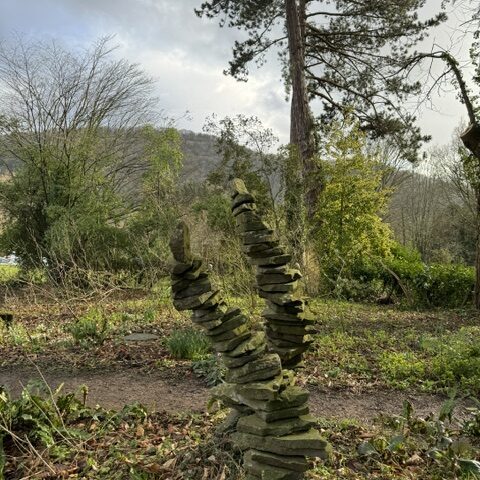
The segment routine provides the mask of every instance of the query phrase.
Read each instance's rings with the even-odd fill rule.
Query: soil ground
[[[138,402],[152,409],[169,413],[192,412],[202,412],[206,410],[209,397],[209,389],[202,380],[188,372],[184,372],[184,377],[172,376],[164,372],[145,373],[135,369],[94,372],[83,371],[75,372],[49,371],[44,369],[41,373],[33,368],[13,366],[0,369],[0,385],[6,386],[13,396],[17,396],[25,385],[32,381],[41,381],[43,376],[53,391],[62,383],[65,392],[73,391],[84,385],[88,386],[87,404],[94,407],[97,403],[108,409],[121,409],[124,405]],[[357,392],[346,388],[340,390],[311,387],[310,406],[311,412],[316,416],[330,419],[354,419],[368,424],[381,415],[395,415],[401,413],[403,400],[409,400],[418,415],[424,416],[439,410],[446,397],[441,395],[426,394],[409,391],[402,392],[397,390],[375,389]],[[464,417],[469,401],[459,401],[456,412],[457,417]]]

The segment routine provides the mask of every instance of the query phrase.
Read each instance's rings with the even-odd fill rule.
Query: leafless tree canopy
[[[0,89],[1,115],[0,129],[3,158],[23,163],[34,162],[40,170],[47,154],[69,168],[75,163],[76,167],[86,170],[93,168],[110,168],[112,173],[117,174],[126,169],[126,160],[135,155],[135,147],[129,137],[140,125],[156,120],[154,112],[155,100],[152,96],[152,80],[136,65],[114,58],[111,38],[105,37],[96,42],[92,48],[79,54],[68,50],[56,43],[26,43],[22,41],[0,45]]]

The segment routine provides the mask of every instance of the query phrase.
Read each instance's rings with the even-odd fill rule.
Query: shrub
[[[71,334],[76,344],[89,344],[102,345],[105,341],[108,335],[110,328],[108,320],[104,314],[100,309],[95,308],[88,311],[87,314],[82,317],[75,323],[66,327],[66,331]]]
[[[168,339],[166,345],[172,356],[178,359],[200,360],[206,357],[210,352],[210,342],[204,334],[198,330],[191,328],[174,331]]]
[[[456,308],[463,306],[469,302],[472,298],[475,280],[473,267],[457,264],[434,264],[428,265],[423,262],[418,251],[396,244],[392,250],[392,256],[381,261],[377,259],[362,259],[356,262],[352,270],[352,279],[339,284],[343,293],[351,294],[346,298],[352,298],[356,300],[368,300],[377,297],[383,292],[400,298],[404,298],[413,305],[421,307],[433,307]]]
[[[450,264],[451,265],[434,264],[429,266],[425,265],[423,271],[414,281],[415,291],[421,303],[428,306],[459,307],[467,303],[472,297],[475,279],[474,268],[462,265]]]
[[[208,386],[211,387],[215,386],[223,382],[226,373],[226,369],[220,361],[216,355],[211,354],[207,357],[203,359],[199,360],[193,362],[192,367],[195,374],[199,377],[203,378]]]

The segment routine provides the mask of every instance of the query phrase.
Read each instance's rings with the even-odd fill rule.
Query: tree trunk
[[[475,157],[480,163],[480,125],[475,122],[470,124],[468,128],[462,133],[461,132],[460,138],[465,146]]]
[[[480,310],[480,188],[478,185],[475,189],[476,201],[476,224],[477,228],[476,235],[476,245],[475,268],[475,278],[474,301],[475,309]]]
[[[316,176],[316,167],[314,159],[315,150],[315,144],[313,128],[313,120],[309,106],[305,76],[305,52],[304,48],[305,42],[305,0],[291,0],[285,0],[286,16],[286,22],[289,50],[290,73],[292,90],[290,126],[290,143],[299,158],[302,169],[302,176],[304,187],[304,199],[307,216],[310,220],[314,213],[319,189],[315,182],[319,180]]]
[[[478,183],[480,179],[476,178],[478,184],[474,185],[476,200],[476,228],[477,226],[476,236],[475,271],[474,307],[478,310],[480,310],[480,186]],[[460,136],[461,139],[464,145],[471,153],[480,165],[480,125],[476,122],[472,122],[469,126]]]

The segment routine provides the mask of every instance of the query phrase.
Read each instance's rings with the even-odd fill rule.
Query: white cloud
[[[241,113],[258,116],[266,125],[274,129],[284,143],[288,140],[289,120],[289,107],[284,98],[284,90],[280,77],[280,69],[275,57],[259,70],[253,70],[248,83],[241,83],[224,76],[222,72],[231,56],[231,46],[240,33],[229,29],[220,29],[215,21],[197,18],[193,12],[193,8],[200,5],[201,0],[24,0],[20,1],[0,0],[2,15],[0,19],[0,30],[5,37],[11,31],[18,31],[30,36],[42,37],[47,36],[56,37],[68,44],[85,45],[101,35],[115,34],[119,47],[117,54],[142,65],[144,69],[157,79],[157,90],[162,108],[173,117],[177,117],[187,110],[191,112],[192,122],[181,120],[179,126],[199,131],[206,116],[215,112],[219,116]],[[423,107],[420,111],[419,122],[425,133],[433,135],[436,142],[445,142],[464,114],[464,108],[451,93],[433,97],[433,104],[442,113]],[[435,36],[438,42],[449,42],[449,28]],[[425,11],[427,15],[433,13],[438,6],[438,0],[430,0]],[[460,20],[454,17],[448,28],[455,26]]]

